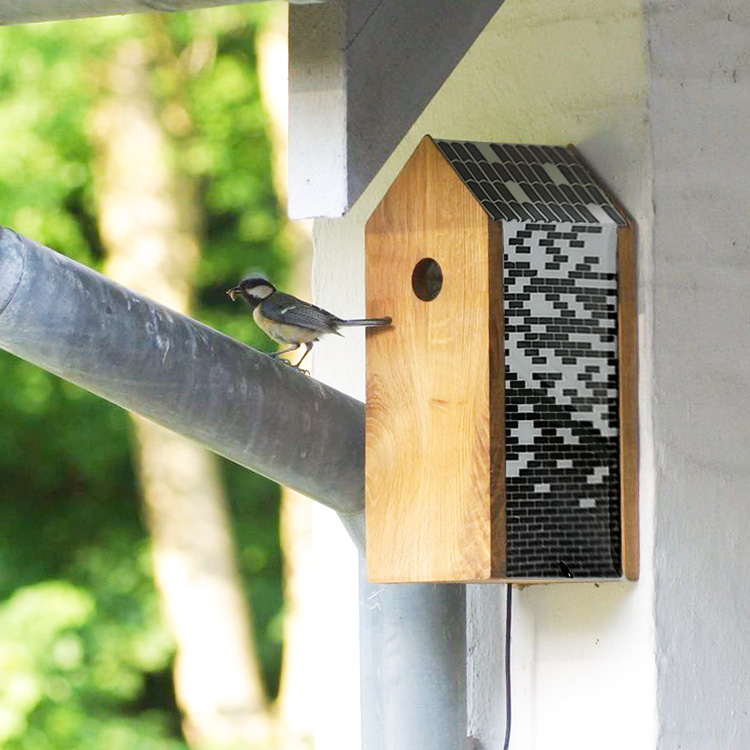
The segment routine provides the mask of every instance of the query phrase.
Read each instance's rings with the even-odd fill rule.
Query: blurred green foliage
[[[127,415],[117,408],[0,351],[0,733],[0,747],[10,750],[170,750],[183,747],[169,673],[174,648],[161,618],[152,579],[148,542],[141,519],[133,469]],[[185,73],[176,81],[173,66],[153,64],[153,91],[167,103],[176,86],[184,92],[192,125],[178,136],[181,165],[199,182],[203,250],[195,296],[195,317],[255,346],[270,346],[253,328],[249,316],[232,309],[223,292],[252,267],[284,280],[284,253],[279,240],[282,221],[272,189],[269,147],[256,75],[254,37],[270,8],[262,6],[237,6],[183,14],[122,17],[0,28],[0,223],[98,269],[104,258],[96,227],[87,120],[99,94],[99,69],[121,39],[138,35],[149,40],[163,34]],[[259,652],[269,695],[277,690],[281,646],[278,626],[281,610],[280,559],[278,536],[278,487],[225,461],[222,465],[246,587],[253,607]]]

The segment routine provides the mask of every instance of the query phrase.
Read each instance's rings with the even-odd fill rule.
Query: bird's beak
[[[235,287],[230,289],[226,292],[232,301],[235,301],[236,297],[240,295],[241,291],[239,288]]]

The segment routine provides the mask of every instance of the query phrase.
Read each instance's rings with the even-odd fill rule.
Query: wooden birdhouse
[[[573,148],[436,140],[425,137],[375,210],[366,227],[367,316],[391,315],[394,327],[367,336],[366,483],[367,559],[369,579],[381,582],[482,581],[501,579],[520,582],[561,580],[638,578],[637,498],[636,299],[633,224]]]

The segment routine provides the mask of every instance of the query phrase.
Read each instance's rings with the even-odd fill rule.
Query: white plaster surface
[[[641,431],[641,581],[637,584],[567,584],[531,587],[515,591],[513,656],[514,706],[512,749],[525,750],[646,750],[656,747],[656,678],[653,624],[653,474],[651,417],[652,349],[650,156],[645,115],[646,77],[644,23],[639,0],[507,0],[348,214],[341,219],[316,221],[314,284],[316,302],[346,317],[364,313],[364,223],[425,132],[447,138],[577,145],[602,178],[609,184],[639,224]],[[503,663],[504,587],[496,585],[468,586],[469,728],[477,748],[500,750],[504,733]],[[364,350],[361,332],[347,332],[345,338],[329,337],[316,346],[315,376],[360,398],[364,396]],[[337,690],[329,694],[330,710],[340,715],[339,697],[348,699],[358,688],[350,666],[342,664]],[[357,592],[353,583],[337,593],[354,607]],[[356,746],[348,733],[349,745],[317,743],[320,750]],[[339,586],[336,579],[324,581],[326,586]]]
[[[684,0],[648,4],[651,68],[649,105],[653,140],[655,217],[654,232],[655,291],[653,404],[656,453],[656,624],[659,682],[660,748],[664,750],[739,750],[750,747],[750,461],[750,234],[747,229],[750,191],[750,5],[743,1]]]
[[[358,557],[354,546],[336,513],[314,502],[312,516],[313,542],[313,571],[315,606],[311,643],[316,645],[311,657],[314,691],[309,697],[312,704],[313,732],[316,750],[352,750],[360,747],[359,633],[358,620]]]
[[[345,56],[341,44],[341,7],[343,0],[331,0],[320,7],[301,7],[289,13],[289,45],[294,57],[289,83],[289,216],[294,219],[323,215],[334,216],[343,214],[347,206],[347,164],[346,145],[347,133]]]
[[[313,552],[318,608],[315,625],[316,646],[315,665],[316,683],[314,736],[316,750],[352,750],[360,746],[359,626],[358,557],[354,546],[335,513],[316,503],[313,507]],[[362,227],[341,219],[335,241],[337,253],[332,253],[332,263],[314,263],[313,282],[317,302],[340,315],[353,318],[364,317],[364,255],[350,250],[361,244]],[[362,329],[347,329],[344,337],[328,337],[317,343],[311,354],[313,371],[316,377],[364,401],[364,334]],[[323,228],[318,223],[313,242],[319,259],[327,240],[320,236]]]

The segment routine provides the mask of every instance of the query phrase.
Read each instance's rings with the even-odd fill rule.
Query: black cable
[[[506,729],[503,750],[509,750],[511,730],[511,665],[510,661],[511,655],[511,632],[512,610],[512,584],[507,583],[506,608],[505,641],[505,686],[506,708]]]

